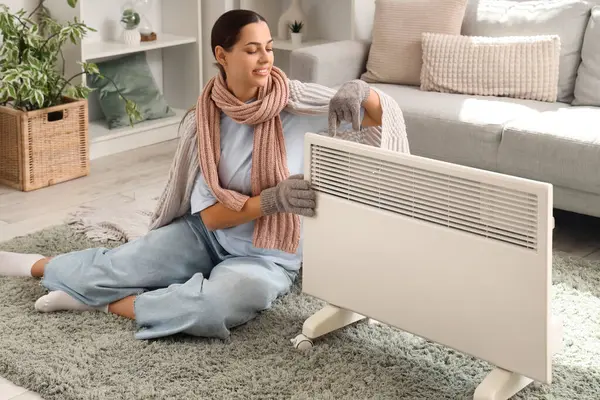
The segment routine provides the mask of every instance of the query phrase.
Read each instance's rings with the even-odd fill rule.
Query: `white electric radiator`
[[[305,176],[317,192],[317,216],[303,219],[303,291],[330,304],[305,322],[302,334],[293,340],[297,347],[311,347],[313,339],[367,317],[398,328],[489,362],[497,366],[478,387],[474,399],[507,399],[534,380],[551,384],[553,352],[557,350],[561,340],[560,323],[551,318],[552,234],[552,185],[544,183],[443,162],[309,133],[305,140]]]

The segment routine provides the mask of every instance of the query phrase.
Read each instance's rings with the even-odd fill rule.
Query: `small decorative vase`
[[[292,0],[290,7],[282,14],[278,22],[278,38],[282,40],[288,40],[289,25],[296,21],[304,21],[304,28],[306,31],[306,16],[301,7],[300,0]]]
[[[302,42],[302,33],[299,33],[291,32],[291,41],[294,46],[299,46]]]
[[[123,42],[128,45],[135,45],[140,44],[141,40],[141,36],[140,32],[136,29],[131,29],[133,30],[124,30],[123,33]]]

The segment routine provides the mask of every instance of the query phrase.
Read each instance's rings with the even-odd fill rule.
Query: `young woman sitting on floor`
[[[185,160],[199,172],[189,179],[190,188],[167,189],[154,219],[154,227],[144,236],[113,249],[93,248],[48,258],[42,255],[0,252],[0,276],[38,276],[49,293],[36,301],[35,308],[43,313],[64,310],[100,310],[136,320],[137,329],[136,339],[149,339],[180,333],[206,337],[226,338],[233,327],[245,323],[270,306],[275,299],[289,291],[298,273],[302,258],[300,217],[312,217],[315,212],[315,194],[303,176],[304,136],[306,132],[326,132],[333,124],[350,123],[355,130],[359,121],[365,126],[381,126],[384,113],[381,94],[359,79],[347,82],[336,91],[323,86],[290,81],[274,64],[272,36],[265,19],[251,10],[234,10],[221,15],[212,29],[211,46],[220,71],[204,88],[196,106],[185,118],[182,125],[190,133],[188,142],[198,145],[194,153],[181,147],[169,179],[172,187],[176,168],[184,170]],[[165,205],[168,197],[173,205],[179,199],[175,207]],[[190,154],[198,158],[183,159]],[[169,209],[181,208],[185,213]]]

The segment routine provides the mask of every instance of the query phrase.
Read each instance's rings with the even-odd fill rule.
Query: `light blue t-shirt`
[[[218,169],[219,180],[222,187],[250,196],[252,195],[251,182],[251,173],[254,127],[237,123],[225,114],[221,113],[220,123],[221,133],[221,154]],[[266,258],[285,267],[297,269],[302,261],[302,234],[298,251],[294,254],[278,250],[257,248],[253,246],[254,220],[247,223],[226,229],[216,230],[214,234],[221,245],[228,253],[237,256],[254,256]],[[283,129],[288,168],[291,175],[304,173],[304,137],[307,132],[321,133],[328,132],[328,114],[318,115],[296,115],[283,110],[280,115]],[[194,215],[215,204],[217,200],[210,190],[201,172],[199,172],[191,196],[191,211]],[[349,129],[352,125],[344,123],[342,128]],[[361,108],[361,121],[364,114],[364,108]]]

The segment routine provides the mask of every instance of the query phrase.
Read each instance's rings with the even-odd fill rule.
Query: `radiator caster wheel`
[[[313,342],[307,337],[303,334],[299,334],[296,338],[292,339],[291,340],[291,341],[293,345],[296,349],[305,350],[311,349],[313,346]]]

